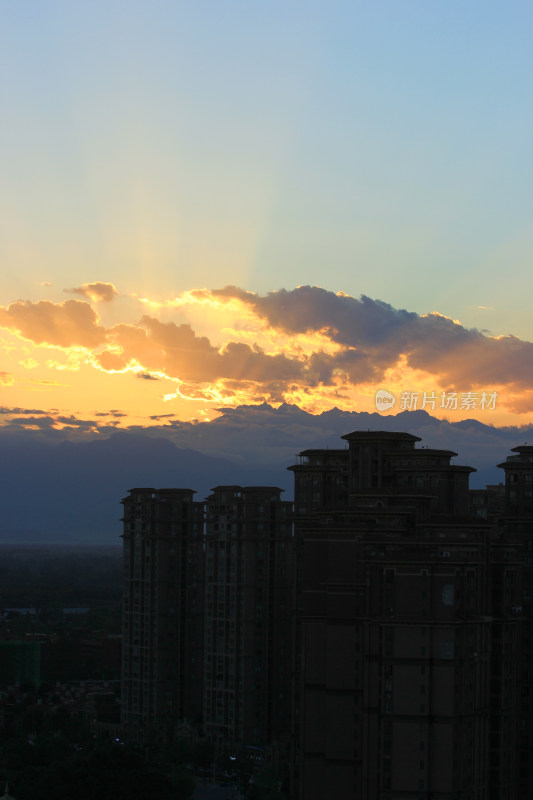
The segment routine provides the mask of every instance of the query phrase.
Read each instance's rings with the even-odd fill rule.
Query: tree
[[[4,779],[8,779],[15,797],[19,800],[69,800],[74,796],[79,800],[167,800],[171,797],[175,800],[188,800],[193,793],[195,781],[183,767],[171,775],[157,765],[147,763],[138,751],[107,740],[93,741],[87,749],[79,749],[59,735],[39,736],[33,745],[21,740],[11,740],[0,749],[0,765]]]

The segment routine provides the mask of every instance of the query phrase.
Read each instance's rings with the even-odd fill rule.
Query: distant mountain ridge
[[[197,499],[203,499],[213,486],[225,483],[275,485],[287,491],[286,497],[292,497],[292,475],[285,469],[294,462],[297,453],[306,448],[344,447],[341,435],[358,429],[407,431],[422,438],[419,446],[451,449],[458,453],[455,463],[473,465],[478,471],[471,476],[471,486],[482,486],[504,480],[496,465],[504,460],[510,448],[528,441],[533,444],[533,427],[496,428],[473,419],[452,423],[435,418],[423,410],[402,412],[394,416],[333,409],[318,415],[312,415],[295,406],[285,404],[276,409],[264,404],[222,410],[221,416],[208,423],[169,422],[150,428],[133,427],[94,437],[86,441],[68,441],[68,431],[48,431],[46,437],[0,427],[0,499],[2,506],[0,541],[28,541],[28,530],[46,541],[117,543],[120,535],[121,498],[134,486],[190,488],[197,491]]]

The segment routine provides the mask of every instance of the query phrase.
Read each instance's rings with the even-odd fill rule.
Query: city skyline
[[[284,503],[276,486],[217,485],[203,502],[194,501],[191,489],[132,488],[124,500],[123,724],[128,737],[142,744],[171,742],[182,730],[198,727],[218,753],[256,751],[279,774],[278,793],[289,790],[290,797],[320,800],[332,792],[340,798],[476,794],[480,797],[526,797],[531,785],[530,732],[530,645],[531,523],[533,504],[533,445],[517,445],[499,466],[506,480],[471,492],[468,482],[474,467],[455,463],[456,451],[420,445],[421,437],[402,431],[355,430],[340,437],[348,447],[304,449],[288,469],[294,475],[294,502]]]

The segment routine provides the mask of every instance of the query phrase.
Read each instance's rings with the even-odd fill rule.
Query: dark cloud
[[[47,411],[35,409],[24,409],[20,407],[12,407],[0,406],[0,415],[45,415],[50,413],[50,410]]]
[[[30,426],[41,429],[46,429],[55,427],[56,423],[56,418],[48,415],[42,416],[36,416],[29,415],[16,417],[10,420],[10,425],[17,427],[26,427]]]
[[[2,434],[20,430],[36,429],[37,432],[46,433],[61,434],[61,430],[84,434],[91,433],[105,432],[118,424],[118,420],[113,419],[102,424],[96,419],[84,419],[72,414],[59,413],[56,408],[45,411],[36,409],[26,409],[18,407],[5,407],[0,407],[0,415],[7,419],[0,427]],[[118,416],[126,416],[119,412]],[[66,429],[61,426],[68,426]]]
[[[318,287],[303,286],[293,290],[281,290],[260,296],[230,286],[213,292],[214,296],[235,297],[251,306],[256,314],[266,320],[270,326],[294,334],[300,333],[321,332],[340,345],[353,346],[387,347],[393,352],[398,352],[405,337],[405,332],[417,327],[421,318],[416,313],[396,309],[387,303],[364,296],[358,299],[342,294],[336,294]]]
[[[136,377],[140,379],[151,381],[155,381],[159,380],[159,378],[149,373],[136,373]]]
[[[327,291],[318,287],[304,286],[290,291],[282,290],[261,296],[230,286],[211,293],[215,296],[234,297],[247,304],[272,327],[290,334],[319,332],[344,348],[333,357],[318,352],[310,360],[310,374],[326,384],[335,373],[342,373],[352,382],[379,380],[386,368],[395,365],[402,354],[410,367],[435,374],[443,385],[467,388],[471,386],[509,384],[519,387],[533,386],[533,343],[512,336],[488,337],[476,329],[468,329],[448,318],[436,313],[422,316],[364,296],[359,299]]]
[[[81,419],[72,414],[67,416],[60,416],[56,417],[56,422],[65,425],[67,425],[78,428],[95,428],[98,424],[96,420],[91,420]]]

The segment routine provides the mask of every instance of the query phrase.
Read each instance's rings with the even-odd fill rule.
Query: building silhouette
[[[334,795],[338,800],[388,798],[519,798],[519,768],[518,758],[523,616],[520,611],[524,565],[521,541],[512,525],[497,526],[486,516],[470,516],[469,467],[451,465],[455,452],[414,447],[419,438],[405,433],[355,432],[342,437],[349,443],[346,451],[304,451],[292,468],[295,478],[295,530],[298,558],[296,591],[293,780],[293,796],[308,800]]]
[[[184,720],[214,744],[217,752],[238,746],[259,748],[275,764],[290,759],[292,800],[353,800],[515,800],[532,796],[533,640],[531,609],[533,538],[533,447],[520,446],[501,464],[506,484],[470,491],[471,467],[453,464],[454,452],[417,446],[421,439],[403,432],[358,431],[344,435],[345,448],[303,450],[290,468],[294,476],[294,504],[282,500],[279,487],[216,486],[205,502],[195,502],[189,489],[132,489],[124,501],[124,599],[123,726],[137,741],[171,741]]]
[[[533,587],[532,563],[533,551],[533,446],[521,445],[511,449],[512,454],[498,466],[505,471],[505,499],[504,514],[499,520],[500,528],[520,543],[522,567],[521,576],[521,596],[513,612],[521,623],[519,636],[521,652],[520,664],[519,703],[517,714],[518,737],[516,759],[518,792],[515,797],[525,798],[533,796],[533,623],[531,600]],[[506,684],[511,667],[509,663],[510,645],[504,631],[500,642],[496,643],[493,673],[495,689]],[[505,769],[504,759],[506,751],[505,730],[500,730],[495,726],[490,754],[491,761]],[[508,606],[510,587],[504,580],[495,590],[498,601]]]
[[[263,748],[289,740],[290,718],[292,542],[290,516],[293,504],[280,499],[281,489],[274,487],[217,486],[206,500],[205,558],[204,688],[203,723],[205,734],[221,749],[230,745],[244,745]]]
[[[292,503],[281,500],[281,489],[274,487],[217,486],[205,502],[193,502],[193,490],[136,488],[124,500],[124,592],[122,688],[122,721],[125,734],[137,741],[173,742],[178,726],[187,721],[216,745],[218,751],[235,746],[267,747],[288,745],[290,731],[292,559]]]
[[[202,673],[203,653],[203,538],[204,504],[193,500],[194,491],[187,489],[169,489],[135,488],[124,499],[123,535],[124,551],[122,681],[122,724],[129,739],[143,743],[149,741],[167,742],[172,740],[176,726],[180,720],[201,720],[202,686],[197,676]]]

